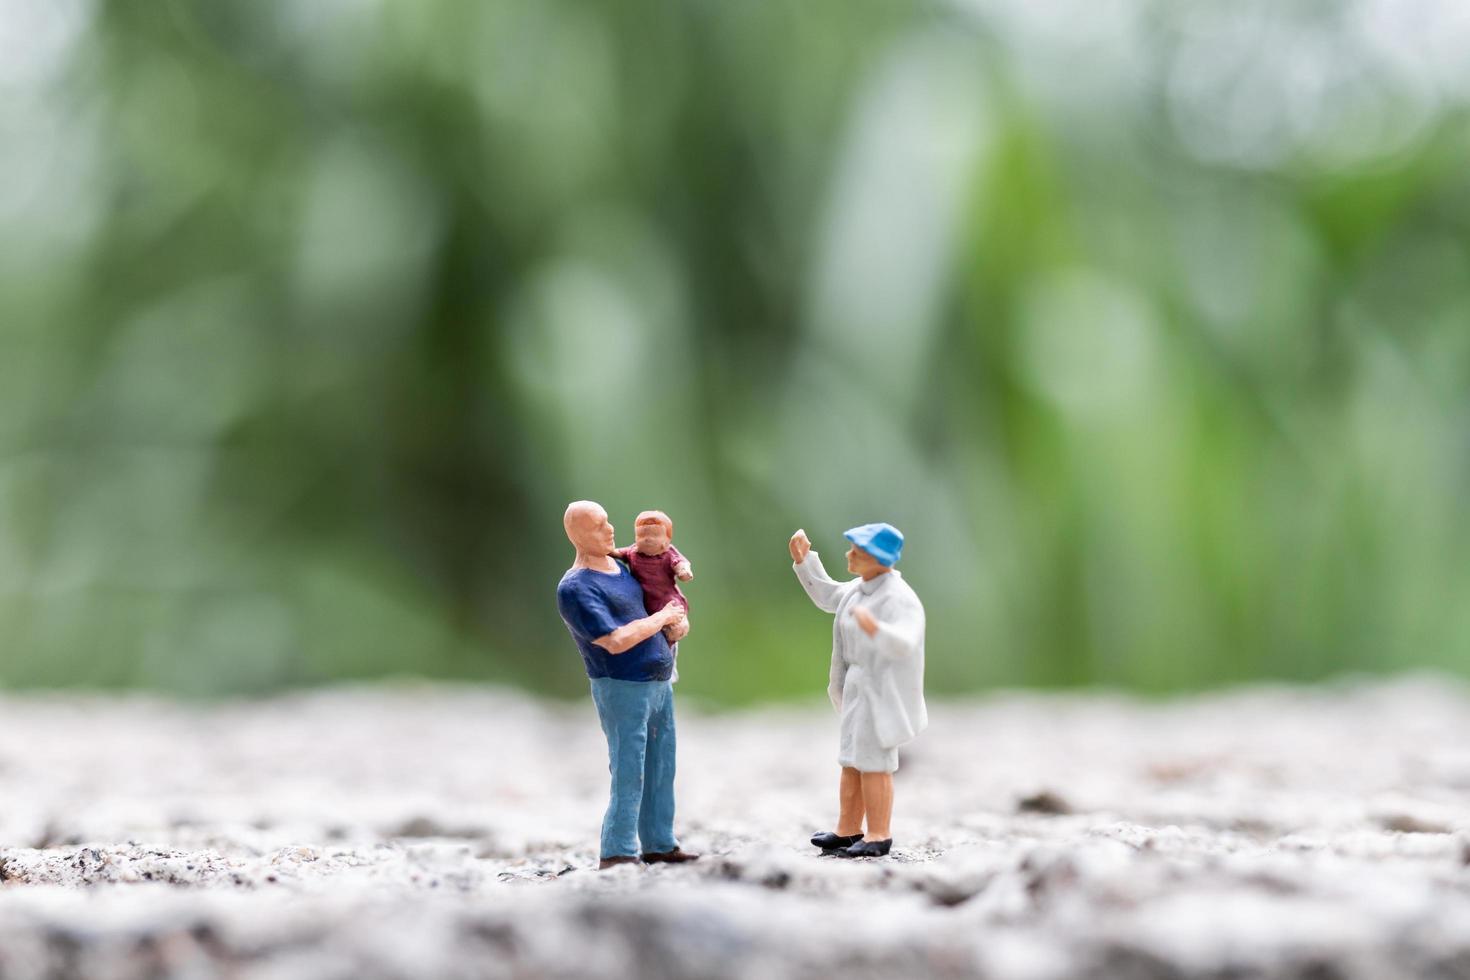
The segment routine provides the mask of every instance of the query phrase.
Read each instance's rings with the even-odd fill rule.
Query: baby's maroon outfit
[[[685,559],[671,544],[663,553],[653,556],[643,555],[634,545],[616,550],[616,555],[628,563],[630,571],[643,589],[646,611],[651,614],[660,610],[671,601],[680,602],[687,615],[689,608],[688,601],[678,586],[675,571],[676,566]]]

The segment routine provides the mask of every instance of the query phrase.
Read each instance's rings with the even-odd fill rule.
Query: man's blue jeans
[[[679,847],[673,833],[676,736],[672,688],[670,681],[637,682],[594,677],[591,681],[592,695],[608,745],[611,780],[610,802],[604,818],[601,840],[601,857],[638,856],[640,840],[643,853],[663,853]]]

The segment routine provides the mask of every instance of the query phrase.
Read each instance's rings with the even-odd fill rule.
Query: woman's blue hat
[[[896,528],[886,523],[870,523],[844,531],[844,537],[872,556],[882,565],[891,566],[899,560],[904,544],[903,534]]]

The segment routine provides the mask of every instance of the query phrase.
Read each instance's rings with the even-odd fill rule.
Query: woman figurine
[[[799,529],[788,542],[797,577],[816,606],[835,615],[829,696],[840,717],[839,762],[841,769],[838,822],[835,831],[816,834],[811,842],[825,852],[844,857],[876,857],[888,855],[892,845],[890,821],[893,801],[893,773],[898,769],[898,746],[910,741],[928,725],[923,689],[925,615],[920,599],[892,566],[900,559],[904,540],[902,534],[888,523],[875,523],[853,528],[843,534],[852,544],[846,554],[848,571],[859,577],[840,584],[829,577],[805,532]]]

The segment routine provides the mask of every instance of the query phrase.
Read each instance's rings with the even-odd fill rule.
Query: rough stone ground
[[[897,789],[895,858],[855,862],[819,857],[804,840],[832,822],[836,720],[824,706],[718,715],[681,704],[679,797],[684,844],[706,854],[696,865],[592,871],[606,776],[604,749],[590,704],[546,705],[509,692],[437,687],[345,689],[252,703],[192,708],[157,699],[59,696],[0,698],[0,977],[388,978],[393,977],[789,977],[868,976],[1333,978],[1470,977],[1470,693],[1446,680],[1420,678],[1304,689],[1255,689],[1153,705],[1118,697],[1008,694],[934,706],[932,728],[905,753]]]

